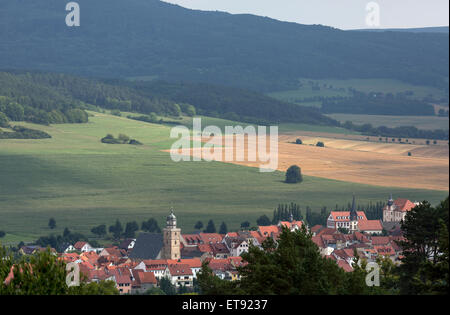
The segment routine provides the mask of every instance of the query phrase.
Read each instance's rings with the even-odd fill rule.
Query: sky
[[[164,0],[164,1],[188,8],[202,10],[223,11],[235,14],[240,13],[248,13],[262,16],[266,16],[283,21],[295,22],[303,24],[320,24],[343,29],[388,28],[407,28],[441,26],[449,26],[449,0],[327,0]]]

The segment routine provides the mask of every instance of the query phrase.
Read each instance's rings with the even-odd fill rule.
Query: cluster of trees
[[[258,219],[259,222],[258,225],[265,226],[271,225],[272,224],[276,224],[280,221],[289,221],[292,215],[292,218],[297,221],[302,220],[303,220],[303,216],[301,213],[300,207],[298,204],[294,203],[289,203],[291,204],[279,204],[275,210],[273,212],[273,216],[271,222],[269,219],[268,223],[264,218],[263,220]],[[259,224],[260,223],[267,223],[265,224]]]
[[[228,232],[228,228],[225,222],[222,222],[220,226],[218,232],[217,230],[214,221],[211,219],[210,219],[207,224],[205,230],[204,228],[203,233],[212,233],[227,234]],[[194,228],[199,231],[203,229],[204,225],[202,221],[197,221],[194,227]]]
[[[113,110],[132,111],[148,114],[152,112],[178,116],[181,112],[180,106],[174,102],[149,96],[144,96],[133,88],[129,87],[124,83],[113,85],[98,80],[81,78],[63,74],[59,74],[28,72],[0,72],[0,112],[4,113],[12,120],[16,121],[23,120],[41,124],[58,123],[84,123],[88,121],[88,115],[84,109],[91,109],[96,110],[97,106]],[[188,108],[187,112],[192,113],[192,108]]]
[[[276,244],[270,237],[262,245],[262,249],[251,245],[248,252],[241,255],[248,264],[238,268],[241,279],[237,281],[223,281],[213,274],[207,263],[203,264],[202,269],[198,276],[199,286],[203,295],[326,295],[337,294],[341,295],[404,294],[448,294],[449,286],[449,209],[448,198],[437,207],[433,207],[426,201],[408,213],[402,225],[405,240],[398,243],[403,250],[402,264],[396,265],[388,258],[378,258],[377,262],[380,267],[380,286],[368,286],[365,280],[368,273],[366,269],[367,262],[359,258],[356,252],[352,272],[346,272],[337,265],[335,261],[322,256],[317,246],[311,241],[311,235],[304,229],[292,232],[284,228]]]
[[[317,225],[327,226],[326,225],[327,219],[330,213],[327,208],[328,207],[322,207],[320,211],[321,212],[314,212],[308,205],[306,208],[306,212],[305,219],[307,224],[311,227]],[[349,208],[345,209],[348,210]]]
[[[8,131],[2,132],[4,131],[0,130],[0,139],[41,139],[52,138],[50,137],[52,136],[45,132],[38,130],[27,128],[20,126],[16,126],[12,127],[12,132]]]
[[[47,125],[51,123],[55,124],[62,123],[86,123],[88,120],[88,114],[83,110],[85,107],[83,102],[71,98],[64,95],[54,88],[33,80],[27,76],[17,76],[10,73],[0,72],[0,111],[12,121],[27,121],[35,123]]]
[[[128,136],[124,134],[119,134],[118,138],[115,138],[113,135],[109,134],[100,140],[102,143],[111,144],[123,144],[138,145],[142,145],[142,143],[137,140],[133,139],[132,139]]]
[[[71,232],[67,227],[64,230],[62,235],[57,235],[51,234],[53,235],[39,237],[34,244],[44,247],[50,247],[56,249],[59,253],[65,250],[69,244],[74,244],[79,241],[88,241],[88,237],[80,233]],[[52,220],[50,218],[49,222],[49,226],[51,229],[52,223],[51,225]],[[92,246],[98,245],[94,242],[90,241]],[[54,222],[54,226],[56,226],[56,222]],[[19,249],[22,245],[24,244],[20,244]]]
[[[139,224],[135,221],[127,222],[124,228],[121,222],[117,219],[115,223],[108,227],[108,231],[116,241],[122,238],[135,238],[136,234],[139,230],[152,233],[162,233],[157,221],[153,218],[147,219],[149,220],[141,222],[141,228],[139,228]],[[104,223],[91,229],[91,232],[101,238],[107,236],[107,227]]]
[[[291,122],[306,123],[324,125],[336,125],[339,123],[323,115],[315,108],[301,106],[281,101],[275,99],[256,92],[236,88],[196,83],[172,83],[157,81],[155,82],[135,82],[132,86],[140,91],[145,95],[150,96],[155,95],[162,98],[170,99],[180,104],[196,104],[196,114],[212,116],[237,121],[242,121],[264,125],[281,122]],[[189,112],[189,109],[183,109],[183,112]]]
[[[327,113],[369,114],[372,115],[404,115],[427,116],[434,116],[435,112],[434,107],[424,100],[417,100],[409,98],[403,94],[399,93],[395,95],[391,93],[384,94],[380,93],[367,93],[354,91],[353,96],[340,100],[324,100],[322,104],[322,112]]]
[[[341,126],[347,129],[357,131],[362,133],[365,135],[382,137],[386,137],[385,142],[389,141],[392,137],[394,142],[398,137],[401,141],[402,138],[417,138],[428,139],[449,140],[449,134],[448,130],[437,129],[435,130],[425,130],[419,129],[414,126],[404,126],[396,127],[392,128],[384,126],[375,127],[370,124],[366,124],[358,125],[354,124],[350,121],[347,121]]]

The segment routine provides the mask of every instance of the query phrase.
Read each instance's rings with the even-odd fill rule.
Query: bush
[[[109,134],[107,136],[101,139],[102,144],[103,143],[110,144],[121,144],[121,141],[117,139],[115,139],[113,135]]]
[[[51,136],[45,132],[37,130],[31,129],[26,128],[21,126],[14,126],[13,129],[14,132],[0,132],[0,139],[40,139],[51,138]]]
[[[116,109],[117,110],[113,110],[112,109],[111,114],[115,116],[119,116],[120,117],[121,116],[121,112],[120,111]]]
[[[142,143],[137,140],[133,139],[131,139],[128,144],[133,145],[143,145]]]
[[[323,142],[319,141],[320,142],[317,142],[316,146],[319,147],[324,147],[325,146]]]
[[[8,128],[9,126],[9,120],[7,116],[2,112],[0,112],[0,127]]]
[[[291,165],[286,172],[286,178],[285,182],[288,183],[298,183],[303,181],[303,180],[300,167],[299,167],[296,165]]]
[[[299,145],[303,144],[302,140],[298,138],[297,140],[296,138],[296,144],[300,144]]]

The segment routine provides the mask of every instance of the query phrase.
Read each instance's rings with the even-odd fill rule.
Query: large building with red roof
[[[356,208],[355,196],[353,196],[352,206],[350,211],[331,211],[331,212],[327,220],[327,228],[336,230],[341,229],[346,229],[352,233],[357,231],[364,232],[370,234],[377,234],[382,233],[383,228],[380,220],[368,220],[364,212],[365,211],[357,211]]]
[[[383,222],[400,222],[405,219],[406,213],[419,204],[417,203],[409,201],[411,200],[400,198],[394,201],[391,195],[386,206],[383,209]]]

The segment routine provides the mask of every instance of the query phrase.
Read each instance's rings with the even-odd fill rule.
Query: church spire
[[[357,221],[358,217],[357,210],[356,212],[356,207],[355,194],[353,194],[352,207],[350,213],[350,220],[353,221]]]

